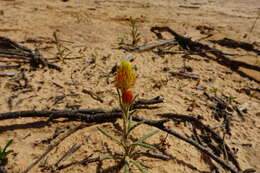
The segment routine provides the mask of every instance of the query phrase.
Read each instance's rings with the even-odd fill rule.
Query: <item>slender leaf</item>
[[[156,131],[153,131],[142,137],[136,142],[138,143],[145,141],[144,140],[154,135],[160,131],[158,130],[154,130]]]
[[[137,127],[145,122],[145,120],[141,121],[139,121],[139,122],[135,124],[130,126],[128,130],[128,134]]]
[[[130,169],[128,164],[129,163],[125,162],[124,167],[124,173],[130,173]]]
[[[109,138],[115,141],[119,144],[121,144],[120,140],[115,137],[114,136],[110,134],[106,131],[98,127],[96,128],[103,134]]]
[[[139,162],[132,159],[128,160],[137,168],[138,168],[139,171],[143,173],[148,173],[148,171],[144,168],[143,168]]]
[[[157,150],[157,148],[149,144],[141,143],[134,143],[130,146],[139,146],[147,148],[153,150]]]
[[[11,140],[9,140],[7,144],[5,146],[3,150],[4,154],[5,153],[7,148],[12,144],[13,140],[12,138]]]
[[[127,129],[127,136],[130,132],[129,131],[132,125],[132,117],[130,113],[129,115],[129,119]]]

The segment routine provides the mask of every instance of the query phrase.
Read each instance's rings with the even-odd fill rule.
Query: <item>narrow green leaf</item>
[[[147,148],[153,150],[157,150],[157,148],[149,144],[141,143],[133,143],[132,145],[134,146],[135,145]]]
[[[127,129],[127,134],[129,134],[129,131],[132,125],[132,117],[129,113],[129,119]]]
[[[148,171],[144,168],[143,168],[139,162],[132,159],[128,160],[141,172],[144,173],[148,173]]]
[[[142,121],[141,121],[135,124],[130,126],[128,130],[128,134],[137,127],[145,122],[145,120],[144,120]]]
[[[117,138],[110,134],[106,131],[98,127],[96,128],[103,134],[109,138],[115,141],[119,144],[121,144],[120,140],[117,139]]]
[[[130,171],[129,166],[127,162],[125,162],[124,167],[124,173],[130,173]]]
[[[14,139],[12,139],[8,141],[4,148],[2,152],[5,153],[7,148],[12,144],[13,140]]]
[[[160,131],[158,130],[154,130],[156,131],[153,131],[142,137],[136,142],[138,143],[145,141],[144,140],[154,135]]]

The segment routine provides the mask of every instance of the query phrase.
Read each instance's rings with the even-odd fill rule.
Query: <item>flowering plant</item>
[[[123,126],[123,130],[121,140],[102,129],[98,128],[101,133],[113,140],[118,144],[123,147],[123,154],[120,154],[119,157],[123,162],[124,166],[124,173],[131,172],[131,167],[133,166],[137,168],[143,173],[147,172],[145,168],[143,168],[141,162],[135,159],[137,154],[140,154],[140,152],[137,152],[136,147],[139,146],[152,150],[155,150],[156,148],[149,144],[145,143],[143,141],[159,132],[159,130],[153,131],[133,142],[129,140],[129,136],[132,131],[133,130],[140,125],[145,122],[140,122],[133,125],[132,118],[132,114],[130,110],[133,103],[136,97],[133,97],[133,93],[131,89],[134,87],[136,79],[136,73],[132,66],[130,62],[123,60],[120,64],[117,70],[115,78],[115,86],[117,90],[120,107],[122,112]],[[109,155],[108,158],[118,159],[118,155]]]

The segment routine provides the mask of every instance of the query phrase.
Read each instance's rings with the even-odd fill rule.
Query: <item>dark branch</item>
[[[46,66],[49,68],[55,69],[59,71],[61,71],[61,68],[56,65],[52,64],[48,62],[43,58],[38,50],[32,50],[26,47],[21,45],[14,41],[8,38],[0,36],[0,57],[11,58],[26,60],[28,61],[29,59],[31,67],[36,68],[40,67],[41,64],[43,67]]]
[[[242,67],[250,69],[257,71],[260,71],[260,67],[258,66],[252,65],[244,62],[231,59],[228,57],[221,51],[215,48],[211,48],[211,47],[205,44],[199,43],[201,42],[192,41],[190,38],[182,36],[167,26],[159,27],[156,26],[151,28],[151,31],[155,33],[156,34],[158,38],[162,38],[162,36],[160,32],[168,32],[174,36],[176,40],[183,49],[192,52],[196,52],[205,57],[213,59],[212,57],[207,55],[205,52],[210,53],[217,57],[216,61],[219,63],[228,67],[240,74],[246,77],[259,83],[259,81],[238,70],[239,67]]]

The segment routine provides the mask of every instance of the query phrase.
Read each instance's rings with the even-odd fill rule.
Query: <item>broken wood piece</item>
[[[21,66],[19,65],[0,65],[0,69],[8,69],[19,68]]]
[[[195,9],[199,9],[201,7],[196,6],[192,6],[184,5],[179,5],[180,8],[188,8]]]
[[[126,47],[122,49],[124,49],[130,51],[138,52],[150,50],[156,47],[158,47],[168,45],[173,45],[177,43],[178,42],[174,39],[169,39],[167,40],[163,40],[156,42],[145,44],[144,45],[132,48]]]
[[[195,74],[189,74],[180,72],[176,72],[170,71],[169,73],[173,76],[180,76],[185,78],[189,78],[197,80],[199,79],[199,75]]]
[[[12,72],[0,72],[0,77],[12,77],[16,75],[16,73]]]

